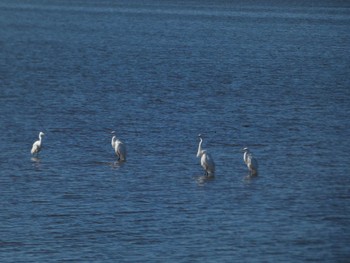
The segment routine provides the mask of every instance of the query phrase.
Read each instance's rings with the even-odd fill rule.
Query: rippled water
[[[162,1],[136,2],[116,1],[17,1],[2,0],[0,4],[0,132],[1,136],[0,151],[0,256],[1,262],[227,262],[347,262],[350,255],[350,194],[349,159],[350,39],[349,35],[350,7],[346,2],[316,2],[283,4],[250,2]],[[204,134],[204,146],[216,160],[217,172],[213,180],[201,181],[203,171],[197,158],[198,133]],[[248,145],[259,161],[260,175],[256,180],[245,180],[247,173],[240,149]],[[118,164],[110,143],[112,129],[128,147],[128,161]],[[40,130],[45,132],[44,147],[38,159],[30,157],[30,149]]]

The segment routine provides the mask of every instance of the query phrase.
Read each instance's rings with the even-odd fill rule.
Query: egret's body
[[[210,176],[214,176],[215,170],[215,163],[213,159],[209,153],[205,150],[202,149],[202,147],[203,139],[199,135],[200,140],[197,153],[197,157],[201,159],[200,160],[201,165],[205,171],[205,175]]]
[[[37,155],[40,151],[42,147],[42,136],[46,135],[42,132],[40,132],[39,135],[39,140],[35,141],[32,146],[31,153],[32,155],[36,154]]]
[[[249,170],[249,174],[250,176],[254,176],[258,175],[258,164],[257,160],[251,153],[247,147],[246,147],[242,150],[244,151],[243,158],[244,161],[247,166],[248,170]]]
[[[124,144],[118,139],[117,140],[116,136],[113,136],[112,139],[111,144],[114,149],[119,161],[126,161],[126,148]]]

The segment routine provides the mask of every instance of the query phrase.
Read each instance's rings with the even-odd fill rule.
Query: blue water
[[[270,1],[132,1],[89,1],[0,0],[0,262],[348,262],[350,257],[350,150],[350,60],[350,5],[344,1],[294,1],[283,4]],[[205,147],[215,159],[217,170],[214,180],[201,180],[203,171],[196,156],[199,132],[203,134]],[[259,177],[253,180],[245,179],[248,173],[240,149],[247,145],[259,161]],[[128,148],[128,161],[119,164],[110,143],[113,129]],[[30,150],[40,131],[44,131],[43,148],[38,158],[32,158]]]

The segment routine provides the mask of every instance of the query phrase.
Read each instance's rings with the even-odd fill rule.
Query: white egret
[[[31,154],[38,154],[40,152],[42,145],[42,136],[46,135],[42,132],[40,132],[39,135],[39,140],[38,140],[34,142],[31,150]]]
[[[213,176],[214,176],[215,168],[215,164],[213,159],[209,153],[205,150],[202,149],[202,145],[203,141],[201,134],[199,134],[199,138],[200,140],[197,153],[197,157],[200,158],[201,158],[200,161],[201,165],[205,171],[205,175],[210,177]]]
[[[246,147],[241,150],[244,152],[243,157],[243,159],[249,170],[249,174],[250,176],[254,176],[258,175],[258,162],[256,158],[254,157],[253,156],[249,150],[248,147]]]
[[[116,154],[118,157],[118,161],[126,161],[126,148],[124,144],[118,139],[117,139],[115,135],[112,138],[111,144],[114,149]]]

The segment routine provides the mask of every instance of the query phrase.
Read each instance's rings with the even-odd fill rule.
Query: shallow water
[[[154,262],[273,262],[290,261],[346,262],[350,255],[347,245],[350,241],[349,140],[350,85],[349,46],[350,5],[344,3],[314,2],[283,5],[267,1],[263,4],[252,1],[230,3],[222,1],[212,4],[201,1],[178,2],[172,1],[129,2],[99,1],[0,1],[0,18],[1,73],[0,82],[0,160],[0,256],[1,262],[107,262],[143,261]],[[211,180],[202,180],[203,171],[196,156],[199,132],[203,134],[205,147],[212,155],[216,163],[216,177]],[[243,162],[241,149],[247,145],[259,161],[259,177],[252,179],[245,178],[248,172]],[[118,164],[110,143],[113,129],[127,146],[128,161]],[[37,159],[30,157],[30,149],[40,130],[45,132],[42,151]]]

